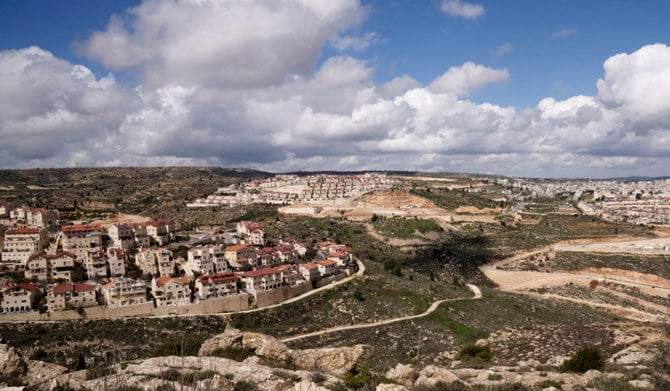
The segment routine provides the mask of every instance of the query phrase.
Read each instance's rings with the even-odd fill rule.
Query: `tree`
[[[592,369],[601,370],[603,369],[605,362],[598,348],[589,346],[581,348],[571,359],[565,361],[561,369],[566,372],[572,372],[583,373]]]

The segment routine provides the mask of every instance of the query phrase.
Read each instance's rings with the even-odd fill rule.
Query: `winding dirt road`
[[[282,342],[289,342],[310,337],[322,335],[341,331],[358,329],[369,328],[390,324],[398,322],[420,318],[429,315],[435,311],[441,303],[465,300],[481,299],[482,295],[481,290],[476,286],[472,284],[467,284],[468,288],[474,293],[474,296],[470,298],[446,299],[433,302],[429,308],[424,312],[420,314],[402,317],[388,319],[371,323],[367,323],[344,326],[338,326],[314,332],[302,334],[282,339]]]

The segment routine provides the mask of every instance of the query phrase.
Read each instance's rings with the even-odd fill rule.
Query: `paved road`
[[[445,299],[434,302],[426,311],[420,314],[402,317],[388,319],[376,322],[344,326],[339,326],[314,332],[298,335],[282,339],[283,342],[289,342],[310,337],[348,330],[368,328],[375,327],[418,318],[424,317],[434,312],[442,303],[464,300],[480,299],[482,296],[481,290],[476,286],[472,284],[466,285],[473,291],[474,295],[472,298],[449,299]]]

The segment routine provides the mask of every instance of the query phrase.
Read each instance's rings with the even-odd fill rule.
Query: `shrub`
[[[503,379],[503,376],[500,374],[494,373],[496,374],[489,374],[488,376],[488,380],[493,381],[498,381]]]
[[[318,385],[320,385],[324,383],[327,379],[325,375],[323,373],[319,372],[315,372],[310,375],[310,380],[314,383]]]
[[[90,380],[99,378],[115,374],[117,370],[113,367],[93,367],[95,368],[90,368],[86,370],[86,380]]]
[[[234,391],[255,391],[258,389],[256,385],[247,381],[241,380],[240,380],[236,382],[234,387]]]
[[[70,386],[68,382],[64,382],[66,383],[59,383],[50,390],[54,391],[74,391],[74,389]]]
[[[490,361],[493,356],[489,346],[482,346],[471,343],[465,345],[460,351],[456,359],[463,360],[479,360],[487,362]]]
[[[605,363],[598,348],[594,347],[583,347],[570,359],[563,363],[562,370],[565,372],[572,372],[583,373],[591,369],[602,370]]]

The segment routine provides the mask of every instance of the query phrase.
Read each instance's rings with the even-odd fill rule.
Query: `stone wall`
[[[249,309],[249,295],[245,294],[239,294],[218,298],[214,298],[194,304],[182,306],[173,306],[154,308],[153,303],[148,303],[136,305],[119,307],[107,307],[103,306],[87,307],[83,311],[71,310],[42,313],[35,312],[19,314],[9,314],[0,316],[0,321],[52,321],[86,319],[109,319],[129,317],[140,317],[195,314],[213,314],[223,312],[233,312]]]
[[[260,308],[266,307],[277,303],[300,295],[311,290],[312,289],[310,284],[307,283],[302,285],[294,287],[288,287],[284,286],[278,289],[259,291],[255,293],[257,307]]]

